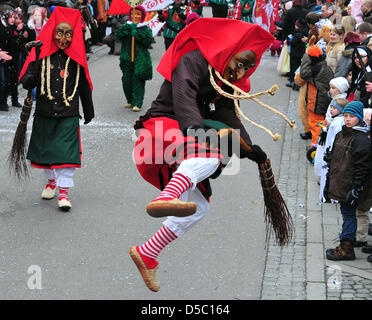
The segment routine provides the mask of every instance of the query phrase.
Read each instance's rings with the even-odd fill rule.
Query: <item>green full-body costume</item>
[[[124,93],[128,103],[132,106],[142,107],[145,91],[145,81],[152,79],[152,63],[149,48],[154,41],[151,30],[146,23],[142,23],[136,24],[130,21],[126,22],[128,23],[122,25],[115,33],[116,37],[122,41],[122,46],[120,58],[120,67],[122,71],[122,82]],[[134,36],[134,63],[131,62],[132,50],[132,36]]]
[[[253,23],[253,19],[252,14],[253,16],[253,10],[255,2],[255,0],[239,0],[240,4],[239,3],[240,9],[239,7],[240,13],[240,18],[241,20],[246,22]]]

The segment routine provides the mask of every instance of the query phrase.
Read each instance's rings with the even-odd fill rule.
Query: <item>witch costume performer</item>
[[[92,98],[92,83],[90,77],[86,57],[81,22],[80,12],[74,9],[57,6],[53,12],[37,39],[41,41],[42,45],[38,52],[34,47],[30,53],[21,72],[20,78],[24,88],[30,90],[37,86],[36,105],[31,136],[27,154],[27,159],[31,161],[32,167],[43,169],[48,182],[42,192],[42,199],[51,199],[55,197],[57,186],[59,190],[58,206],[61,210],[68,211],[71,207],[68,192],[70,187],[74,186],[73,179],[75,168],[81,168],[81,145],[79,121],[79,96],[82,103],[85,124],[89,123],[94,117],[94,110]]]
[[[236,20],[219,18],[203,18],[195,21],[181,32],[161,60],[157,70],[165,78],[158,95],[145,115],[140,117],[135,126],[138,139],[134,148],[134,158],[138,171],[145,180],[160,190],[160,195],[148,204],[146,210],[150,216],[158,218],[166,217],[160,230],[144,244],[130,247],[130,255],[140,272],[147,287],[156,293],[161,288],[156,278],[156,272],[159,266],[157,258],[163,248],[190,230],[210,209],[209,201],[211,194],[209,179],[218,177],[232,155],[228,152],[223,152],[221,146],[224,137],[232,137],[226,133],[239,132],[240,143],[236,154],[241,158],[248,158],[254,161],[260,166],[266,164],[269,160],[263,150],[252,142],[240,119],[240,109],[236,100],[227,97],[234,92],[229,86],[233,83],[238,90],[250,91],[250,76],[256,69],[260,62],[262,55],[275,38],[259,26]],[[283,215],[274,223],[281,224],[280,236],[284,244],[290,237],[290,217]],[[201,136],[206,132],[205,141]],[[282,200],[274,201],[283,204]]]

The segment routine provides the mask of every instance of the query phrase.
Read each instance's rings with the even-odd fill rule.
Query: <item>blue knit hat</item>
[[[364,117],[364,111],[363,113],[364,106],[362,102],[358,101],[352,101],[346,105],[343,111],[343,114],[348,113],[352,114],[356,116],[362,121],[363,121]]]

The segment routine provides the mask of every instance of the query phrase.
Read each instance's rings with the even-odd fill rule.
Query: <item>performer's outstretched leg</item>
[[[151,238],[146,242],[140,246],[134,246],[130,248],[130,255],[140,272],[147,287],[154,292],[159,291],[160,287],[156,277],[156,273],[159,264],[156,260],[161,251],[169,244],[173,241],[179,238],[186,232],[192,228],[197,222],[201,220],[209,210],[210,207],[208,202],[199,190],[200,189],[190,189],[183,193],[180,198],[183,201],[196,203],[197,209],[195,214],[185,217],[180,217],[170,216],[164,221],[161,229]]]
[[[220,160],[216,158],[193,158],[182,161],[179,167],[168,184],[158,197],[149,204],[146,209],[148,214],[154,217],[161,217],[170,216],[183,217],[191,215],[195,213],[197,208],[195,202],[184,202],[179,199],[182,194],[191,188],[195,189],[197,184],[207,178],[215,172],[219,166]]]

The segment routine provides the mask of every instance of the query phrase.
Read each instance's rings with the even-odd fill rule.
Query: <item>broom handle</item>
[[[230,133],[232,133],[236,135],[239,139],[240,144],[242,148],[246,151],[250,152],[251,154],[252,150],[251,146],[247,144],[237,132],[232,128],[224,128],[218,131],[220,134],[221,130],[226,130]]]
[[[132,43],[131,50],[131,61],[133,64],[134,60],[134,48],[135,38],[136,37],[132,36],[131,43]]]

